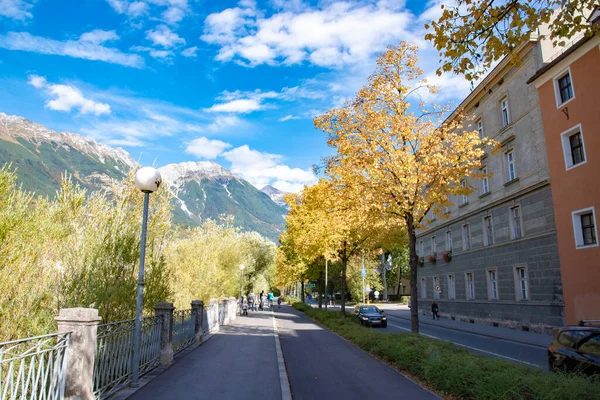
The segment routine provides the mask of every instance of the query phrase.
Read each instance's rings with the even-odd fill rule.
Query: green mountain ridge
[[[125,150],[108,146],[72,133],[54,131],[21,117],[0,113],[0,167],[9,163],[15,168],[19,182],[24,189],[39,195],[53,197],[60,186],[61,176],[66,172],[81,186],[91,191],[99,190],[105,187],[111,179],[124,179],[129,171],[138,165]],[[207,219],[220,220],[223,215],[234,216],[234,225],[248,231],[256,231],[276,242],[285,224],[286,209],[277,204],[267,195],[214,162],[185,162],[159,168],[168,189],[173,195],[173,222],[187,226],[197,226]]]

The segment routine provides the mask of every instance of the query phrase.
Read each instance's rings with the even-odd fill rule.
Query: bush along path
[[[413,377],[446,398],[475,399],[538,399],[542,400],[561,399],[600,399],[600,376],[590,377],[572,374],[546,373],[537,369],[487,357],[474,354],[453,344],[409,333],[382,334],[375,329],[360,326],[352,316],[313,308],[295,299],[287,298],[289,304],[366,351],[386,362],[400,371]]]

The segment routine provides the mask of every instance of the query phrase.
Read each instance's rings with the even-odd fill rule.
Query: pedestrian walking
[[[282,300],[281,297],[278,297],[277,304],[278,302],[278,308],[282,308],[281,307]]]
[[[431,307],[433,318],[435,321],[437,315],[437,319],[439,320],[439,313],[438,315],[439,308],[436,302],[434,300]]]

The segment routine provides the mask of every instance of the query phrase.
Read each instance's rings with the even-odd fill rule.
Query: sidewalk
[[[239,317],[230,325],[224,326],[205,343],[177,360],[174,364],[131,396],[128,398],[133,400],[152,399],[200,399],[213,398],[238,400],[243,399],[280,400],[282,399],[276,348],[274,336],[273,315],[270,309],[262,312],[253,312],[247,317]]]

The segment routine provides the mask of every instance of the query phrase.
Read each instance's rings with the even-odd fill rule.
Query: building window
[[[488,193],[489,191],[489,179],[487,176],[483,176],[481,182],[481,193],[482,195]],[[487,175],[488,173],[488,171],[487,166],[484,166],[481,170],[481,174],[483,175]]]
[[[505,154],[506,166],[506,178],[507,182],[514,181],[517,177],[515,165],[515,160],[514,151],[512,150]]]
[[[566,73],[555,80],[555,86],[557,90],[557,105],[561,106],[560,105],[565,103],[574,97],[573,87],[571,79],[570,72],[566,72]]]
[[[488,296],[490,300],[498,300],[498,293],[497,274],[497,270],[493,269],[494,270],[488,270]]]
[[[567,170],[585,163],[586,159],[584,137],[581,127],[581,124],[576,126],[561,134],[561,138],[566,168]]]
[[[480,119],[478,119],[476,123],[477,125],[477,129],[479,138],[482,139],[484,136],[483,125],[481,117]]]
[[[510,219],[511,237],[513,240],[522,238],[521,211],[520,206],[516,206],[509,209]]]
[[[426,287],[426,282],[425,278],[422,278],[421,281],[421,297],[422,299],[426,299],[427,298]]]
[[[437,277],[433,277],[433,295],[434,299],[440,299],[441,288],[439,284],[439,277],[435,276]]]
[[[585,156],[583,146],[582,138],[580,132],[576,132],[576,133],[570,136],[569,138],[572,160],[572,165],[576,165],[584,161],[585,161]]]
[[[452,251],[452,233],[449,229],[446,233],[446,250],[448,251]]]
[[[594,207],[590,208],[579,210],[572,213],[573,217],[573,224],[575,237],[576,247],[579,248],[594,246],[598,246],[598,239]]]
[[[489,246],[493,245],[494,242],[493,237],[493,227],[492,218],[491,216],[487,216],[483,219],[484,239],[484,244],[485,246]]]
[[[529,300],[528,279],[528,275],[526,267],[515,267],[515,275],[517,298],[519,300]]]
[[[422,240],[419,242],[418,255],[421,257],[425,256],[424,255],[424,244]]]
[[[455,299],[455,282],[454,275],[448,275],[448,299]]]
[[[509,106],[508,97],[504,97],[500,102],[500,107],[501,127],[503,128],[507,126],[511,123],[510,117]]]
[[[469,195],[463,194],[461,196],[461,204],[463,205],[468,203],[468,196]],[[462,179],[460,183],[462,188],[466,190],[467,186],[467,183],[465,179]]]
[[[431,241],[431,250],[432,254],[435,253],[437,253],[437,245],[436,236],[432,236]]]
[[[471,300],[475,299],[474,283],[473,274],[472,272],[467,272],[466,274],[465,272],[466,293],[466,299]]]
[[[470,226],[469,224],[465,224],[464,226],[463,224],[463,250],[466,251],[471,249],[471,239]]]

